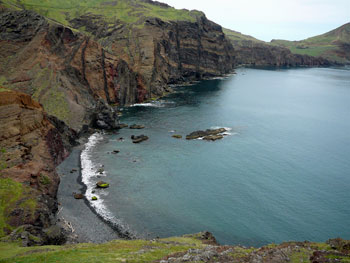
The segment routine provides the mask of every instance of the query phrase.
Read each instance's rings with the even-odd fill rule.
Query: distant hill
[[[292,53],[306,55],[323,57],[333,61],[336,61],[342,63],[350,63],[350,23],[347,23],[331,31],[324,34],[312,37],[304,40],[298,41],[272,40],[270,44],[285,47],[291,50]]]
[[[242,34],[242,33],[232,30],[224,28],[223,27],[223,31],[226,35],[231,41],[232,42],[237,43],[235,44],[240,44],[240,42],[245,41],[250,41],[258,43],[266,43],[266,42],[259,40],[251,36]]]
[[[326,60],[328,59],[311,56],[307,54],[294,54],[291,50],[286,47],[277,45],[262,41],[251,36],[242,34],[242,33],[228,29],[223,29],[223,31],[231,42],[234,48],[235,64],[241,65],[264,66],[330,66],[330,61]]]

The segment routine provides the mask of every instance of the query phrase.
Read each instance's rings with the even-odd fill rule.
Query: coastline
[[[68,231],[68,243],[102,243],[121,238],[113,227],[102,219],[93,209],[86,198],[80,200],[76,200],[73,195],[73,193],[85,193],[86,188],[81,179],[81,168],[80,155],[85,146],[85,140],[80,145],[74,148],[67,159],[56,168],[61,180],[57,194],[57,200],[59,204],[59,208],[56,216],[59,223],[62,226]],[[70,172],[74,169],[78,170],[72,173]]]
[[[60,178],[60,182],[57,193],[58,210],[56,217],[58,224],[66,230],[67,234],[67,243],[103,243],[117,239],[122,239],[127,240],[135,238],[135,235],[124,229],[117,224],[103,217],[91,204],[85,195],[88,186],[83,182],[82,173],[82,164],[81,155],[86,146],[91,136],[96,132],[103,132],[103,130],[99,130],[86,135],[82,135],[79,139],[80,145],[74,147],[69,155],[60,165],[55,168]],[[236,74],[235,69],[232,72],[218,76],[204,78],[200,80],[185,81],[169,86],[170,91],[155,99],[158,100],[174,92],[173,88],[181,86],[190,86],[204,80],[217,79],[224,79]],[[74,198],[74,193],[79,193],[84,194],[84,198],[79,200]],[[125,106],[126,107],[133,107],[138,104]],[[144,103],[150,103],[155,102],[152,100]],[[76,170],[75,172],[71,173],[72,170]]]

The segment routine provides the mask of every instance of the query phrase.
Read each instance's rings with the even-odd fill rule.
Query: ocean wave
[[[156,100],[158,101],[154,101],[146,103],[139,103],[131,105],[130,107],[153,107],[160,108],[175,104],[175,102],[160,100]]]
[[[103,134],[99,133],[95,133],[89,137],[88,141],[85,145],[85,149],[81,152],[81,168],[82,182],[86,185],[86,190],[85,195],[90,205],[100,217],[116,228],[122,234],[130,236],[130,231],[128,227],[119,219],[114,216],[108,209],[104,203],[103,197],[105,197],[108,195],[108,191],[97,191],[95,183],[102,179],[98,177],[102,177],[107,175],[104,173],[100,175],[99,170],[101,168],[101,164],[95,163],[91,160],[94,160],[93,151],[97,144],[104,140]],[[93,196],[97,197],[97,201],[92,201]]]
[[[213,126],[209,129],[217,129],[224,128],[226,131],[222,133],[220,133],[221,135],[228,136],[236,135],[239,133],[235,132],[232,132],[233,128],[227,127],[217,126]]]

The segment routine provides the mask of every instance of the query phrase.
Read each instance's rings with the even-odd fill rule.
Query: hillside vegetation
[[[234,43],[238,44],[242,44],[243,41],[251,41],[257,43],[265,43],[266,45],[266,42],[260,40],[248,35],[243,34],[239,32],[229,29],[223,28],[223,31],[228,38]]]
[[[197,11],[179,10],[171,7],[165,4],[139,0],[120,0],[116,1],[96,0],[59,0],[55,1],[29,0],[4,0],[4,5],[9,8],[32,10],[44,16],[69,27],[71,20],[86,14],[99,16],[103,17],[106,21],[112,24],[118,20],[125,23],[132,24],[139,24],[143,22],[145,17],[155,17],[163,20],[164,21],[188,21],[195,22],[197,16],[202,16],[201,12]]]
[[[121,240],[117,240],[103,244],[81,244],[61,246],[27,247],[20,247],[18,243],[0,243],[0,262],[5,263],[15,262],[20,263],[43,262],[47,263],[60,262],[78,263],[83,262],[101,262],[105,263],[114,262],[162,262],[160,263],[181,262],[218,262],[222,263],[227,262],[276,262],[280,263],[287,262],[293,263],[314,262],[350,262],[349,247],[350,242],[340,239],[336,239],[330,240],[326,243],[300,242],[290,242],[279,245],[272,244],[259,248],[236,246],[220,246],[215,243],[215,239],[207,232],[188,236],[149,240],[133,240],[129,241]]]
[[[291,50],[292,53],[306,55],[323,57],[333,61],[336,61],[342,63],[350,63],[350,23],[348,23],[336,29],[321,35],[312,37],[304,40],[298,41],[276,40],[272,40],[270,44],[285,47]]]

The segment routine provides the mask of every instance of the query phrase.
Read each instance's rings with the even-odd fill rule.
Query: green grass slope
[[[244,41],[251,41],[255,43],[262,43],[266,44],[266,42],[262,41],[251,36],[242,34],[242,33],[232,30],[224,28],[223,27],[223,31],[228,38],[234,43],[236,42],[238,44],[242,43]]]
[[[99,245],[95,244],[83,244],[60,246],[26,247],[21,247],[16,243],[0,243],[0,263],[6,263],[15,262],[20,263],[43,262],[47,263],[56,262],[67,262],[71,263],[92,262],[101,262],[105,263],[114,262],[152,262],[163,258],[168,255],[186,251],[189,249],[199,249],[205,247],[202,242],[192,237],[178,237],[176,238],[168,238],[155,241],[137,240],[128,241],[122,240],[118,240]]]
[[[69,26],[71,20],[85,14],[101,16],[106,21],[112,23],[118,20],[130,24],[138,24],[142,22],[145,17],[156,17],[166,21],[196,21],[196,17],[204,14],[198,11],[180,10],[171,7],[164,4],[151,3],[150,1],[134,0],[120,0],[116,1],[100,0],[57,0],[53,1],[49,0],[2,0],[4,6],[8,8],[32,10],[50,19],[65,25]]]
[[[0,177],[0,234],[0,238],[5,236],[7,234],[3,231],[6,229],[8,233],[15,229],[8,223],[11,218],[11,213],[16,209],[26,209],[33,217],[37,204],[37,202],[33,194],[31,189],[11,179],[5,178]],[[0,164],[0,175],[1,177],[1,169],[4,167],[1,167],[1,161]]]
[[[336,239],[328,243],[298,242],[290,242],[279,245],[272,244],[259,248],[250,248],[238,246],[217,246],[209,245],[204,241],[199,239],[201,234],[195,235],[152,240],[133,240],[129,241],[121,240],[117,240],[103,244],[80,244],[60,246],[26,247],[20,247],[18,243],[5,243],[0,242],[0,263],[35,263],[39,262],[52,263],[68,263],[94,262],[98,263],[127,262],[197,262],[218,262],[222,263],[229,262],[239,262],[243,263],[258,262],[288,262],[292,263],[315,262],[350,262],[349,247],[348,249],[349,241]]]
[[[342,63],[350,63],[350,23],[348,23],[336,29],[324,34],[299,41],[273,40],[272,39],[271,44],[286,47],[290,49],[292,53],[299,54],[314,56],[318,56],[322,57]]]

